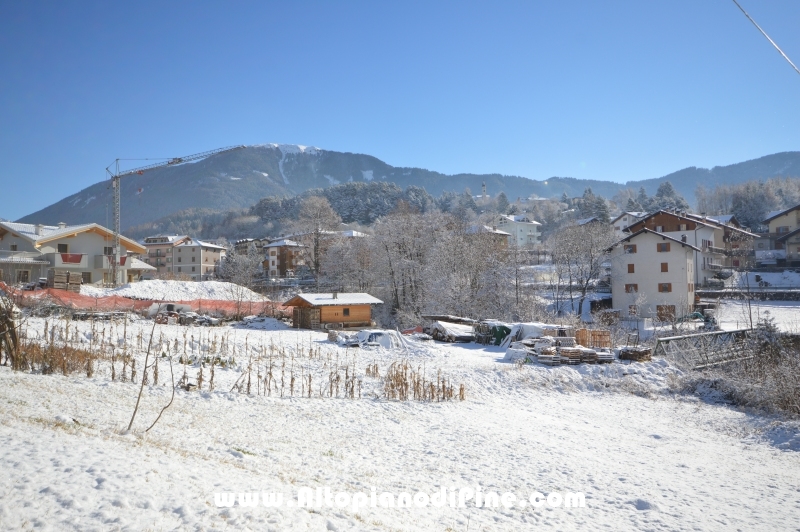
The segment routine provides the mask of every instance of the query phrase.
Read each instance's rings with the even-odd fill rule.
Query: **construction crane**
[[[160,168],[182,164],[205,158],[210,156],[244,148],[244,145],[226,147],[182,157],[171,158],[165,161],[133,169],[120,172],[119,164],[122,159],[118,159],[106,168],[113,191],[114,242],[113,249],[113,261],[111,266],[112,274],[112,284],[115,288],[119,282],[118,273],[121,258],[120,251],[120,201],[121,191],[120,182],[121,178],[131,175],[141,175],[148,171]]]

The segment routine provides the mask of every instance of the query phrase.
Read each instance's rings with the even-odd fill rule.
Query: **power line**
[[[742,7],[736,0],[732,0],[743,13],[752,23],[764,36],[776,49],[786,60],[798,74],[800,74],[800,70],[780,48],[754,20]]]

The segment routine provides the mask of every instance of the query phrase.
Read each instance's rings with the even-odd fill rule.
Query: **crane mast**
[[[110,178],[113,194],[113,212],[114,224],[113,231],[114,237],[113,258],[111,266],[111,282],[115,288],[119,282],[118,274],[121,259],[120,244],[121,220],[120,208],[121,200],[121,178],[134,174],[142,175],[145,171],[186,163],[205,158],[210,156],[244,148],[244,145],[226,147],[182,157],[172,158],[164,161],[133,169],[120,172],[119,165],[121,159],[117,159],[105,169]]]

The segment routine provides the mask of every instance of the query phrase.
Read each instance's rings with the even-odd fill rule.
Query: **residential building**
[[[264,246],[265,258],[262,264],[264,272],[271,278],[282,277],[293,277],[298,267],[304,264],[301,253],[303,246],[292,240],[288,239],[281,239]]]
[[[190,238],[174,247],[172,265],[174,274],[188,276],[194,281],[206,280],[214,278],[221,259],[225,257],[227,251],[224,247],[199,240]]]
[[[635,233],[645,228],[663,234],[679,241],[688,243],[698,249],[695,256],[694,284],[701,285],[706,283],[720,270],[726,268],[744,267],[755,235],[739,228],[721,223],[706,216],[660,210],[647,215],[627,228],[626,232]]]
[[[624,238],[627,234],[625,231],[628,227],[644,218],[647,214],[646,212],[626,211],[620,214],[610,222],[614,229],[616,235],[620,238]]]
[[[49,269],[80,273],[83,284],[112,282],[112,268],[114,261],[114,235],[112,231],[95,223],[69,226],[63,222],[55,226],[0,222],[0,270],[4,282],[18,283],[32,281],[46,276]],[[138,281],[141,270],[131,269],[132,255],[144,253],[146,248],[132,240],[120,235],[121,247],[117,283]]]
[[[757,244],[762,244],[756,250],[756,258],[759,263],[764,265],[773,264],[779,266],[787,265],[792,266],[800,266],[800,204],[784,210],[771,212],[762,223],[769,228],[766,234],[762,234]]]
[[[151,278],[167,274],[173,273],[174,248],[190,239],[188,235],[165,235],[161,234],[148,237],[144,239],[144,245],[147,250],[147,254],[143,257],[143,261],[156,269],[146,275]]]
[[[693,308],[695,297],[695,257],[702,253],[701,249],[687,242],[688,238],[677,239],[662,232],[657,232],[648,228],[641,228],[613,245],[609,250],[610,254],[612,289],[612,306],[626,315],[633,317],[655,318],[665,322],[689,313]]]
[[[292,327],[297,328],[318,329],[361,327],[368,327],[373,325],[371,315],[371,306],[375,304],[382,304],[382,301],[366,293],[314,293],[298,294],[283,304],[293,307],[293,318]]]
[[[510,246],[514,246],[520,248],[529,248],[540,244],[541,240],[540,223],[523,214],[521,215],[499,215],[496,221],[496,228],[509,233],[508,241]]]

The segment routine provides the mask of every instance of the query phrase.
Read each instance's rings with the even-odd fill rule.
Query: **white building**
[[[197,281],[213,278],[221,260],[226,256],[226,250],[224,247],[194,239],[189,239],[175,246],[173,253],[173,260],[172,264],[174,273],[186,275]]]
[[[541,243],[540,223],[535,221],[523,214],[524,215],[499,215],[496,221],[496,228],[505,232],[509,233],[509,246],[521,248],[530,248]]]
[[[613,227],[616,235],[620,238],[624,238],[628,233],[624,232],[629,226],[643,219],[648,214],[645,212],[625,211],[609,222]]]
[[[656,318],[665,322],[688,314],[693,308],[695,296],[695,254],[702,252],[699,248],[685,241],[643,227],[638,231],[629,235],[615,244],[610,249],[612,300],[613,307],[621,310],[623,315],[648,318]]]
[[[114,236],[112,231],[95,223],[70,226],[64,223],[53,226],[5,222],[0,222],[0,271],[5,282],[17,283],[32,281],[47,275],[47,270],[52,268],[81,274],[83,284],[112,282],[111,272],[114,261]],[[142,272],[150,268],[138,261],[136,266],[129,254],[140,254],[146,251],[144,247],[130,239],[120,236],[120,261],[118,267],[118,282],[130,282],[138,280]]]

